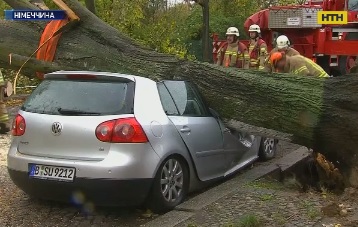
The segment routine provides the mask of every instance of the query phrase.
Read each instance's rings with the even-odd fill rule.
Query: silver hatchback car
[[[183,201],[187,193],[196,189],[204,182],[225,177],[256,160],[260,156],[266,159],[274,158],[277,141],[243,134],[226,128],[214,110],[208,108],[195,85],[188,81],[164,81],[156,82],[148,78],[112,73],[77,71],[59,71],[45,75],[45,78],[27,99],[14,119],[12,130],[13,140],[8,153],[8,172],[13,182],[28,195],[45,199],[81,203],[88,201],[98,205],[108,206],[115,205],[125,206],[147,204],[154,212],[163,212],[171,209]]]

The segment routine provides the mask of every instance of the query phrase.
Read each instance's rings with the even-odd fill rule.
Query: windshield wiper
[[[102,114],[95,112],[90,112],[78,110],[67,109],[59,108],[56,110],[62,115],[95,115],[97,116]]]

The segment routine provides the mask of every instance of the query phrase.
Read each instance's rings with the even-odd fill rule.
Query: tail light
[[[12,127],[12,135],[15,136],[21,136],[25,133],[26,125],[25,119],[19,114],[17,114],[13,122]]]
[[[131,118],[126,118],[107,121],[102,123],[98,125],[95,132],[97,139],[103,142],[120,143],[144,143],[149,141],[143,129],[136,119],[133,117]]]

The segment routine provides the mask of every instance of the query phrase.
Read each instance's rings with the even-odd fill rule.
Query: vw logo
[[[58,135],[61,134],[62,129],[62,125],[58,122],[54,122],[52,125],[52,132],[54,135]]]

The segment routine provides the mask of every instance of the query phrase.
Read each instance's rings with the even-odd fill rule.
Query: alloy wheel
[[[264,151],[267,155],[271,155],[274,151],[275,140],[271,138],[265,138],[264,143]]]
[[[180,197],[183,191],[184,177],[183,170],[181,165],[180,162],[174,159],[169,159],[164,165],[162,169],[161,176],[161,192],[164,198],[167,202],[174,202],[178,199],[180,199]]]

